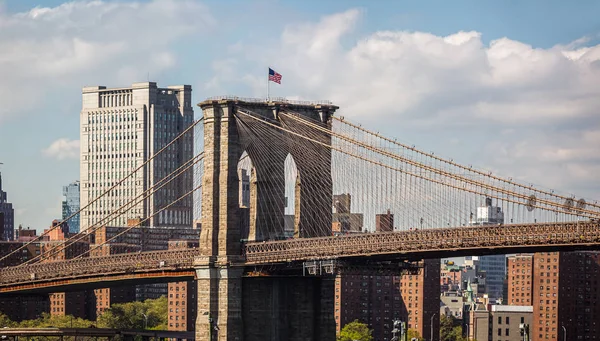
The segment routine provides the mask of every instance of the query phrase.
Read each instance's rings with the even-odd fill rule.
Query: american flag
[[[281,84],[282,75],[274,71],[273,69],[269,68],[269,76],[268,80],[276,83]]]

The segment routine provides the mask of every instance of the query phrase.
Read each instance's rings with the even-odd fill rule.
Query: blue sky
[[[509,176],[594,199],[600,198],[600,152],[600,130],[597,110],[600,96],[600,1],[478,1],[402,1],[139,1],[72,2],[23,0],[0,2],[0,104],[0,158],[4,187],[17,210],[15,222],[41,230],[60,215],[61,187],[79,178],[77,146],[82,85],[126,86],[149,77],[161,85],[192,84],[196,102],[213,95],[264,96],[267,64],[283,74],[283,86],[271,88],[275,95],[310,99],[330,99],[342,107],[341,114],[368,127],[427,150]],[[366,104],[376,99],[376,106]]]

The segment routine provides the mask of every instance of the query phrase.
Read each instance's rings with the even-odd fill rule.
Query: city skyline
[[[393,4],[326,3],[236,2],[227,15],[224,6],[215,2],[173,1],[44,3],[45,7],[36,7],[36,1],[5,1],[0,4],[0,21],[5,24],[0,44],[6,47],[0,69],[6,77],[2,83],[4,107],[0,110],[0,144],[17,146],[2,149],[4,186],[15,209],[15,223],[41,230],[61,214],[61,186],[78,178],[80,87],[103,83],[110,87],[125,86],[137,81],[154,80],[162,84],[191,84],[195,90],[192,105],[212,95],[231,94],[253,97],[265,97],[267,65],[273,66],[283,77],[281,86],[271,86],[272,95],[303,99],[328,99],[341,107],[339,114],[429,151],[505,175],[530,181],[547,188],[556,188],[588,198],[600,198],[598,183],[599,156],[594,147],[600,143],[599,119],[594,116],[598,102],[600,71],[594,65],[600,57],[599,27],[592,18],[600,5],[592,3],[568,5],[557,2],[544,3],[543,15],[539,15],[540,3],[471,6],[466,4]],[[150,16],[170,26],[170,31],[139,24]],[[266,24],[261,28],[249,24],[250,18],[234,19],[237,13],[247,12]],[[364,108],[365,98],[377,99],[377,108]],[[213,44],[218,47],[209,51],[200,47]],[[101,16],[111,20],[97,25]],[[51,170],[39,175],[40,168]]]

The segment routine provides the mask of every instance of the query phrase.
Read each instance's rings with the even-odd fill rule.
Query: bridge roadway
[[[382,233],[365,233],[331,237],[310,238],[246,243],[244,250],[245,262],[238,266],[266,265],[316,260],[335,259],[358,260],[366,258],[373,260],[440,258],[467,255],[501,254],[521,252],[585,250],[600,249],[600,221],[580,221],[563,223],[516,224],[511,225],[444,228]],[[146,252],[69,260],[5,268],[0,270],[0,293],[53,292],[67,289],[72,291],[74,286],[83,286],[88,289],[128,283],[163,282],[190,280],[195,277],[194,261],[200,254],[199,249],[187,249]]]

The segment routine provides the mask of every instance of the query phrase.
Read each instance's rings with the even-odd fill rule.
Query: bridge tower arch
[[[250,184],[250,220],[249,237],[260,240],[266,237],[283,237],[285,190],[285,159],[289,153],[293,155],[300,177],[307,182],[319,178],[320,187],[300,186],[296,199],[299,237],[309,237],[327,233],[331,228],[331,199],[332,193],[330,149],[311,142],[309,145],[298,137],[276,128],[264,130],[265,124],[247,116],[249,115],[293,131],[304,128],[298,123],[281,119],[280,112],[288,111],[328,126],[330,117],[338,107],[330,105],[292,104],[287,102],[262,102],[224,99],[204,101],[198,104],[204,112],[204,166],[202,200],[202,229],[200,237],[201,256],[195,260],[198,288],[198,315],[196,325],[196,339],[204,341],[244,341],[242,277],[244,270],[241,241],[243,237],[240,221],[241,211],[239,203],[240,185],[238,174],[238,163],[245,150],[252,161],[252,168]],[[313,137],[329,144],[330,137],[321,132]],[[315,162],[315,157],[321,158],[324,163]],[[263,128],[260,132],[253,128],[257,125]],[[296,143],[290,144],[289,138],[294,138]],[[323,200],[323,208],[316,207]],[[310,226],[316,222],[322,226]]]

